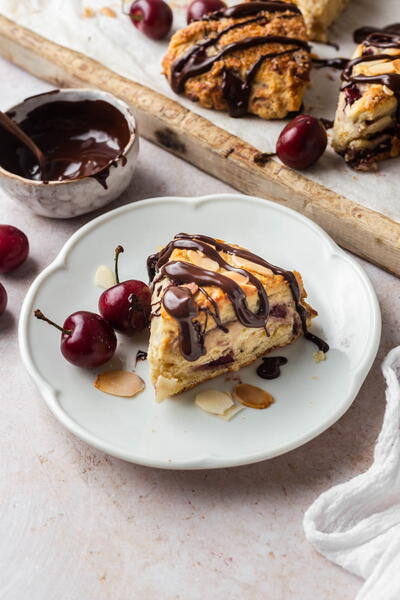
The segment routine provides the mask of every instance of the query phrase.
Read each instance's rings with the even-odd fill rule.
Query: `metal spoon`
[[[44,154],[31,138],[20,128],[18,124],[5,114],[4,112],[0,111],[0,125],[4,128],[10,133],[16,137],[26,146],[30,149],[37,159],[40,167],[41,172],[43,173],[45,168],[46,162],[46,158]]]

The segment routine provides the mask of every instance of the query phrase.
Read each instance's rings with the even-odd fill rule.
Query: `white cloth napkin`
[[[343,484],[338,485],[323,493],[311,506],[305,514],[303,523],[306,536],[318,552],[344,568],[366,580],[355,600],[400,600],[400,347],[396,347],[388,354],[383,363],[382,370],[387,383],[386,398],[387,404],[382,429],[375,447],[373,464],[366,472]]]

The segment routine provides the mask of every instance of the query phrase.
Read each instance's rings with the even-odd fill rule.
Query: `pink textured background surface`
[[[0,598],[10,600],[102,600],[155,599],[304,600],[351,600],[362,582],[320,557],[306,541],[302,529],[303,512],[319,493],[369,467],[373,446],[380,429],[384,406],[384,386],[379,365],[387,350],[400,343],[400,281],[361,260],[377,291],[383,314],[383,335],[378,358],[353,406],[335,426],[305,446],[282,457],[255,465],[227,470],[191,472],[168,472],[135,466],[107,456],[85,445],[62,428],[48,411],[21,364],[17,342],[17,321],[22,300],[31,281],[56,255],[70,235],[93,215],[69,221],[54,221],[34,216],[0,193],[0,222],[16,225],[27,233],[32,247],[29,261],[15,273],[1,278],[9,294],[9,310],[0,320],[0,441],[1,445],[0,512]],[[229,187],[142,140],[139,164],[132,188],[113,207],[136,199],[173,194],[229,192]],[[0,59],[1,110],[26,97],[49,87]]]

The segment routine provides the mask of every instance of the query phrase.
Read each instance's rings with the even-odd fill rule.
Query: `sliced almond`
[[[255,272],[264,275],[270,275],[271,271],[265,267],[261,265],[252,262],[248,260],[235,255],[233,255],[231,261],[234,266]]]
[[[313,354],[313,358],[316,363],[318,363],[322,362],[326,360],[326,356],[324,352],[320,350],[321,351],[316,352]]]
[[[196,395],[195,401],[197,405],[203,410],[209,413],[218,415],[222,415],[230,408],[234,405],[231,396],[227,393],[216,390],[211,389],[207,389],[200,392]]]
[[[117,17],[117,13],[111,8],[107,6],[101,8],[99,12],[103,15],[108,17],[115,18]]]
[[[233,391],[233,399],[250,408],[263,409],[268,408],[274,401],[273,396],[259,387],[248,384],[238,384]]]
[[[179,287],[183,287],[189,289],[192,295],[194,295],[198,292],[199,288],[199,286],[193,282],[189,283],[180,285]]]
[[[396,72],[396,73],[400,74],[400,58],[393,60],[393,65]]]
[[[93,9],[89,7],[85,7],[82,12],[82,17],[85,18],[90,18],[94,17],[96,13]]]
[[[240,406],[235,404],[226,410],[222,415],[218,415],[219,417],[220,418],[226,421],[230,421],[237,413],[244,409],[244,406]]]
[[[227,277],[231,279],[240,285],[244,285],[248,283],[249,279],[248,277],[240,273],[233,271],[227,271],[223,274]]]
[[[384,62],[380,61],[375,61],[371,63],[362,64],[362,67],[360,68],[360,72],[364,72],[366,75],[371,76],[387,74],[392,74],[396,72],[393,61],[388,61]]]
[[[139,376],[131,372],[122,370],[115,370],[102,373],[98,375],[94,383],[94,387],[103,392],[112,395],[122,397],[132,397],[136,395],[145,388],[145,383]]]
[[[217,271],[219,267],[218,263],[209,258],[202,253],[194,250],[188,250],[188,256],[191,262],[195,265],[201,268],[212,271]]]
[[[115,276],[113,271],[109,267],[105,265],[100,265],[97,269],[94,277],[94,281],[95,285],[99,287],[104,289],[108,289],[116,284]]]
[[[389,88],[385,85],[383,85],[383,90],[385,94],[389,96],[393,96],[394,95],[394,91]]]

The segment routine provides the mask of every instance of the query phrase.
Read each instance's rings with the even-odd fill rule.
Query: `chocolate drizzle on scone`
[[[212,13],[193,23],[173,37],[170,48],[174,49],[164,58],[164,67],[172,88],[178,94],[184,93],[190,98],[202,102],[202,98],[209,90],[210,96],[206,101],[218,109],[225,108],[232,117],[240,117],[252,112],[250,102],[255,81],[263,64],[274,59],[285,60],[288,55],[293,55],[288,62],[272,65],[273,72],[281,75],[289,73],[294,80],[290,87],[292,93],[302,92],[308,79],[310,65],[309,56],[310,48],[306,40],[305,28],[300,11],[294,4],[277,1],[254,1],[237,5]],[[259,83],[263,95],[257,96],[258,108],[264,96],[273,92],[272,82]],[[298,109],[301,104],[301,94],[293,105],[293,99],[285,114],[276,116],[283,116],[292,110]],[[271,50],[263,51],[257,56],[252,49],[271,45]],[[289,21],[284,25],[284,16],[297,21],[296,25],[290,28]],[[193,83],[193,79],[210,74],[208,80],[205,76],[204,86],[200,81]],[[184,49],[182,53],[176,53],[181,37]],[[217,85],[210,85],[210,78],[215,76]],[[196,95],[191,91],[194,86],[202,93]],[[193,46],[187,44],[193,33]],[[225,35],[229,37],[224,44]],[[245,60],[246,52],[250,58]],[[297,35],[290,35],[291,31]]]
[[[300,48],[308,49],[309,45],[305,41],[279,36],[263,36],[247,38],[239,42],[235,42],[223,47],[217,54],[207,57],[204,52],[207,47],[214,45],[224,34],[236,26],[232,26],[221,32],[216,38],[209,40],[190,50],[188,54],[175,62],[172,67],[171,87],[177,93],[182,93],[186,79],[203,73],[211,69],[212,65],[223,57],[234,52],[263,44],[275,44],[290,45],[294,47],[285,51],[268,53],[261,56],[252,66],[243,80],[233,72],[228,69],[224,68],[223,73],[223,97],[229,106],[229,114],[234,117],[240,117],[246,115],[248,111],[248,103],[251,91],[251,86],[259,68],[265,60],[296,52]],[[237,25],[243,26],[247,22]]]
[[[260,13],[262,11],[267,11],[273,13],[283,12],[288,12],[297,14],[301,14],[299,9],[296,5],[276,0],[270,1],[266,0],[264,1],[255,1],[243,3],[220,10],[204,16],[201,20],[219,20],[223,18],[240,18]]]
[[[321,351],[327,352],[329,347],[324,341],[308,331],[307,324],[308,312],[302,304],[299,285],[294,273],[271,264],[254,254],[244,249],[235,247],[203,235],[191,235],[182,233],[177,235],[162,251],[149,257],[148,262],[149,277],[153,284],[153,288],[165,278],[171,283],[167,286],[161,299],[161,303],[169,315],[178,321],[180,329],[180,346],[183,356],[189,361],[195,361],[205,353],[204,340],[206,326],[202,327],[198,319],[200,309],[193,300],[192,290],[184,285],[194,284],[205,294],[204,287],[218,287],[228,296],[238,320],[245,327],[266,329],[267,322],[270,311],[268,297],[262,282],[250,271],[242,267],[236,267],[225,261],[220,252],[227,253],[268,269],[274,274],[283,276],[288,283],[291,290],[295,306],[305,337],[315,343]],[[246,294],[238,283],[226,275],[183,261],[169,259],[175,249],[198,252],[216,263],[220,268],[244,276],[257,290],[259,302],[257,310],[253,312],[247,304]],[[217,327],[226,331],[220,320],[217,308],[214,303],[214,312],[207,308],[208,314],[213,317]]]
[[[354,42],[359,44],[367,42],[367,45],[372,45],[379,46],[379,41],[386,38],[386,34],[394,34],[400,37],[400,23],[395,23],[382,28],[367,26],[361,27],[354,31],[353,36]]]
[[[348,62],[348,63],[342,74],[342,80],[346,82],[355,83],[376,83],[387,86],[392,91],[397,94],[400,92],[400,73],[385,73],[374,75],[353,75],[353,70],[355,66],[362,63],[371,62],[379,60],[392,61],[400,58],[387,54],[373,54],[371,55],[363,55]],[[400,38],[397,46],[400,50]]]
[[[398,156],[400,152],[400,24],[395,24],[379,30],[365,27],[354,32],[355,40],[363,40],[356,52],[355,58],[349,62],[342,74],[342,98],[336,115],[334,131],[333,145],[337,152],[342,155],[350,166],[360,170],[368,170],[375,167],[378,160]]]

